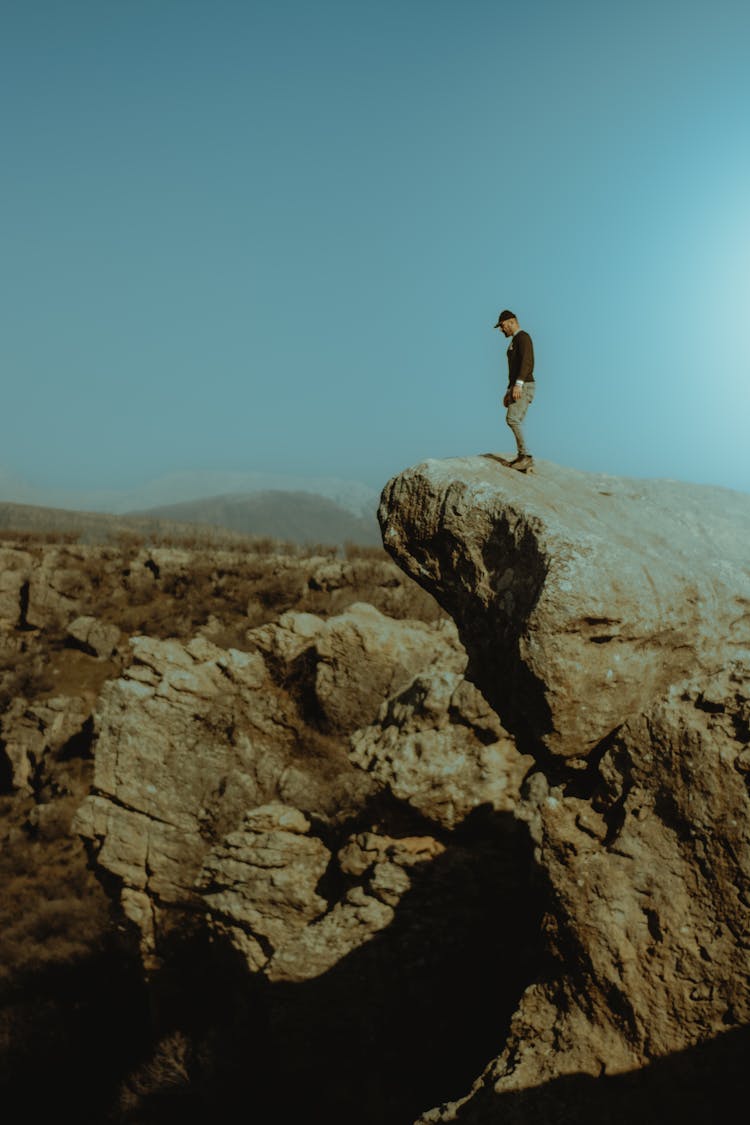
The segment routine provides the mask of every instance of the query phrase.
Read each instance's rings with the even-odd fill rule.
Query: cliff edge
[[[385,546],[400,565],[442,604],[455,620],[471,661],[471,674],[515,737],[538,752],[543,747],[557,757],[584,757],[625,720],[685,676],[714,671],[750,648],[750,497],[722,489],[587,474],[542,462],[533,477],[517,473],[483,457],[420,464],[393,479],[384,490],[379,513]]]

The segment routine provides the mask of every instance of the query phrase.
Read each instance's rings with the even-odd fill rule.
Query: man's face
[[[512,336],[515,329],[515,318],[501,321],[499,326],[505,337]]]

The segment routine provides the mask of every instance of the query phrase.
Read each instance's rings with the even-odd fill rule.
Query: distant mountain
[[[184,523],[206,525],[229,530],[243,535],[266,536],[302,544],[341,544],[347,541],[362,545],[380,545],[381,539],[373,504],[369,513],[357,515],[328,498],[305,491],[269,490],[242,495],[230,494],[155,507],[127,514],[131,517],[165,519]]]
[[[0,531],[30,532],[35,534],[70,533],[83,542],[103,542],[124,532],[150,536],[191,536],[198,528],[209,534],[211,529],[221,530],[231,537],[266,537],[302,545],[324,544],[341,546],[347,542],[363,545],[380,545],[381,539],[375,514],[356,516],[326,498],[302,492],[296,493],[270,491],[242,496],[222,496],[171,505],[120,515],[5,502],[0,502]]]
[[[49,508],[118,514],[220,496],[276,491],[291,493],[303,492],[325,497],[356,516],[362,516],[376,509],[380,492],[359,481],[336,477],[306,477],[298,475],[255,472],[230,472],[207,470],[173,472],[128,489],[93,489],[75,490],[31,485],[0,466],[0,501],[41,506]]]

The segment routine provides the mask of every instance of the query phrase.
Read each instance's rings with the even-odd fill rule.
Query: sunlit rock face
[[[750,500],[726,490],[590,475],[541,462],[533,476],[519,474],[486,458],[428,462],[395,477],[384,490],[380,513],[384,543],[398,563],[436,597],[454,618],[471,661],[470,674],[517,738],[562,757],[582,757],[633,713],[638,713],[670,685],[701,670],[710,672],[750,648]]]
[[[617,1089],[633,1094],[634,1084],[606,1088],[607,1076],[648,1072],[653,1091],[671,1090],[690,1120],[700,1120],[713,1084],[696,1080],[706,1043],[717,1044],[712,1060],[719,1074],[750,1017],[750,571],[750,497],[720,490],[582,474],[543,463],[528,477],[481,458],[422,464],[396,477],[384,490],[380,511],[384,540],[396,560],[452,613],[469,656],[469,677],[479,683],[509,732],[536,762],[525,781],[515,815],[528,825],[546,901],[544,940],[549,956],[544,975],[524,992],[504,1048],[463,1099],[426,1113],[419,1121],[517,1121],[529,1125],[556,1120],[617,1120]],[[643,1091],[630,1109],[650,1104]],[[598,1081],[582,1088],[581,1075]]]
[[[186,643],[137,636],[131,640],[132,659],[122,676],[104,685],[95,714],[96,748],[94,791],[78,812],[76,824],[102,874],[115,879],[121,908],[137,929],[145,968],[157,971],[165,961],[165,937],[186,913],[239,953],[251,971],[274,981],[315,979],[391,924],[401,899],[412,889],[412,873],[444,855],[440,832],[458,827],[478,807],[507,816],[518,801],[520,783],[532,759],[524,759],[478,692],[459,673],[466,660],[450,621],[427,625],[390,619],[370,606],[356,606],[326,621],[311,614],[284,614],[280,622],[250,632],[258,651],[223,650],[201,636]],[[350,740],[329,733],[334,715],[338,727],[356,728]],[[325,725],[324,734],[307,723],[306,705]]]

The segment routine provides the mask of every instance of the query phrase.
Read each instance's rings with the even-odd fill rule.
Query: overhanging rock
[[[589,474],[541,462],[533,476],[516,473],[484,457],[421,463],[392,479],[383,491],[379,513],[385,546],[399,564],[440,602],[454,618],[470,657],[469,672],[525,751],[545,750],[565,758],[584,757],[633,713],[641,713],[671,685],[697,673],[717,671],[750,649],[750,497],[724,489]]]

